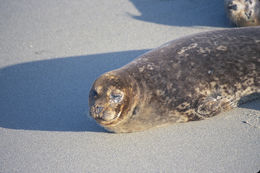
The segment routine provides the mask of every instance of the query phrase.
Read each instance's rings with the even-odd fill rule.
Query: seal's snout
[[[93,118],[102,118],[102,116],[104,108],[103,106],[95,105],[92,106],[92,111],[93,115],[92,113]]]
[[[96,106],[95,111],[96,115],[97,114],[101,113],[104,108],[100,106]]]
[[[91,108],[91,113],[92,111],[91,115],[93,118],[99,122],[108,121],[110,121],[116,118],[116,114],[112,111],[102,106],[98,105],[93,105]]]
[[[248,11],[250,12],[245,12],[245,16],[246,15],[249,20],[252,14],[252,11]]]
[[[100,114],[103,109],[103,107],[95,105],[91,105],[90,108],[91,116],[94,118],[98,116],[98,114]]]
[[[229,4],[228,7],[229,10],[235,10],[236,11],[238,7],[237,6],[236,4]]]

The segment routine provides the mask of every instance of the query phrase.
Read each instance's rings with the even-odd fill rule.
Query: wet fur
[[[94,84],[92,89],[101,85],[110,89],[111,85],[107,81],[112,76],[117,76],[118,80],[122,80],[124,84],[123,88],[128,87],[126,95],[130,95],[129,100],[125,106],[125,110],[120,119],[116,119],[107,124],[103,123],[100,124],[110,131],[117,132],[133,132],[167,124],[205,119],[216,115],[224,111],[237,107],[238,104],[253,99],[249,96],[254,94],[254,98],[260,97],[260,27],[248,27],[244,28],[229,29],[207,32],[186,37],[170,42],[143,55],[119,69],[110,72],[100,77]],[[95,105],[95,100],[90,97],[91,106]],[[92,111],[91,116],[95,117]]]

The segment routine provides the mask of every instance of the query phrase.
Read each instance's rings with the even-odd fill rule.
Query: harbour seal
[[[239,27],[246,26],[253,26],[260,25],[260,0],[225,0],[225,7],[227,14],[228,17],[231,22],[232,23]]]
[[[90,115],[102,126],[108,130],[116,133],[141,131],[153,127],[174,123],[202,120],[213,116],[237,106],[242,101],[247,101],[253,98],[247,95],[259,97],[260,89],[260,27],[247,27],[213,31],[192,35],[169,42],[138,57],[127,65],[101,75],[94,83],[89,94],[89,99]]]

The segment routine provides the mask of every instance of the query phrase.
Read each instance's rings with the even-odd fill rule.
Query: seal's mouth
[[[107,110],[103,107],[97,106],[92,106],[91,109],[90,113],[93,118],[100,124],[104,125],[111,124],[114,122],[120,117],[121,113],[122,112],[116,113],[116,112],[111,110]]]

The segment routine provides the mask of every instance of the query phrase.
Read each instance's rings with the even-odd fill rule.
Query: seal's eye
[[[119,93],[111,93],[110,96],[110,100],[114,103],[118,103],[122,101],[123,97],[123,95]]]
[[[90,94],[90,96],[96,98],[98,94],[96,90],[92,90]]]
[[[232,5],[232,4],[228,6],[228,9],[236,11],[237,9],[237,5]]]

